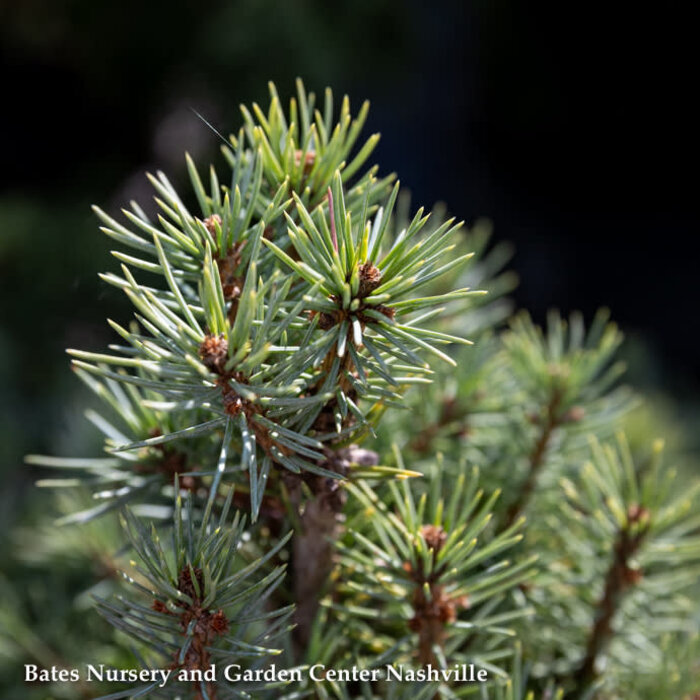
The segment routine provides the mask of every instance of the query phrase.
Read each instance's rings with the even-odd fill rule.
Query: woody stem
[[[559,408],[562,399],[561,392],[557,389],[553,389],[550,400],[546,408],[546,415],[538,437],[530,453],[528,460],[528,471],[526,480],[521,489],[518,498],[512,503],[507,512],[505,520],[505,528],[511,526],[525,510],[531,498],[536,487],[539,475],[545,463],[547,449],[553,434],[560,423]]]
[[[596,664],[600,654],[604,651],[613,634],[612,621],[622,602],[624,594],[635,582],[630,573],[629,562],[639,548],[645,534],[645,529],[632,536],[627,526],[621,530],[613,550],[613,558],[607,573],[603,592],[595,610],[595,621],[588,637],[583,661],[573,676],[575,692],[584,693],[597,678]]]

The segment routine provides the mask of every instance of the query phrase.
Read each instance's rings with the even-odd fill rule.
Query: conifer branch
[[[584,600],[589,607],[590,626],[575,640],[576,660],[560,678],[570,697],[583,697],[611,680],[600,673],[603,659],[626,658],[634,647],[627,646],[637,637],[645,638],[650,645],[658,641],[659,630],[686,628],[685,611],[688,606],[681,591],[695,583],[700,564],[697,515],[693,515],[692,505],[700,492],[698,483],[690,491],[674,493],[674,473],[661,465],[661,443],[654,444],[650,460],[637,467],[624,437],[620,434],[615,445],[593,443],[593,459],[585,465],[576,483],[567,479],[562,482],[567,499],[559,526],[566,535],[563,563],[570,577],[567,608],[577,599],[579,608]],[[633,611],[644,604],[655,609],[655,625],[642,626]],[[569,648],[558,650],[564,657],[573,657]],[[546,596],[547,585],[541,593]]]
[[[517,499],[509,506],[505,519],[506,527],[514,523],[527,507],[531,497],[536,487],[538,476],[545,463],[547,450],[554,431],[559,427],[561,419],[559,415],[560,404],[562,399],[562,390],[555,386],[546,407],[544,422],[539,426],[540,433],[528,458],[527,477],[519,492]]]
[[[432,699],[466,697],[477,689],[434,675],[409,688],[380,679],[352,681],[308,677],[283,688],[255,681],[241,686],[203,677],[221,659],[262,670],[272,653],[293,668],[402,665],[414,672],[475,664],[490,674],[477,693],[493,700],[588,700],[598,691],[618,698],[625,683],[660,698],[698,691],[685,673],[675,685],[645,683],[637,673],[639,649],[660,668],[665,654],[695,640],[697,608],[683,592],[696,582],[700,561],[698,487],[671,492],[672,476],[655,462],[638,469],[624,440],[607,443],[635,402],[631,392],[617,384],[623,367],[614,359],[623,337],[602,311],[586,332],[581,316],[551,314],[544,330],[520,313],[503,333],[514,276],[503,269],[511,254],[507,247],[489,244],[489,227],[479,223],[467,231],[441,209],[414,212],[394,176],[368,164],[379,135],[359,138],[368,113],[367,102],[353,118],[347,96],[336,113],[329,89],[319,101],[300,83],[286,110],[273,84],[268,107],[241,107],[243,125],[222,148],[227,170],[210,167],[205,178],[187,154],[190,194],[182,196],[162,171],[150,176],[158,212],[151,218],[134,202],[120,220],[95,207],[120,267],[101,278],[123,292],[133,307],[131,320],[109,323],[117,338],[105,352],[71,349],[74,370],[105,407],[86,416],[103,435],[104,454],[94,458],[27,457],[27,462],[58,474],[41,482],[44,486],[85,489],[92,499],[67,499],[60,525],[109,523],[120,512],[129,543],[113,532],[101,544],[110,579],[116,570],[114,552],[134,553],[126,594],[99,596],[97,607],[114,628],[133,638],[137,663],[196,673],[163,689],[148,685],[106,695],[223,700],[240,697]],[[79,531],[61,529],[64,544],[78,551]],[[579,468],[589,448],[593,459]]]
[[[574,675],[573,680],[576,687],[587,689],[597,677],[596,662],[608,644],[613,633],[612,623],[620,602],[627,588],[638,583],[642,575],[640,571],[632,566],[632,562],[642,544],[649,527],[649,512],[636,504],[631,504],[628,509],[627,522],[619,532],[613,550],[613,556],[605,580],[603,593],[594,613],[595,622],[590,632],[581,666]]]
[[[253,583],[249,580],[289,539],[284,537],[278,545],[264,556],[237,571],[232,571],[232,564],[243,533],[244,521],[237,512],[230,526],[227,521],[233,495],[230,491],[217,522],[213,522],[211,506],[207,507],[196,530],[192,527],[196,516],[191,497],[184,502],[178,495],[174,513],[171,549],[165,550],[154,527],[148,529],[128,510],[124,511],[122,522],[140,562],[132,562],[133,572],[123,576],[146,600],[137,602],[120,596],[116,603],[97,598],[99,612],[115,627],[146,646],[161,659],[174,674],[184,669],[195,679],[188,682],[171,681],[170,687],[154,685],[129,691],[149,691],[153,697],[171,697],[174,686],[190,685],[194,700],[216,700],[219,696],[219,683],[226,690],[227,683],[204,680],[217,656],[245,658],[280,653],[263,645],[274,639],[274,628],[280,634],[292,611],[290,607],[267,613],[261,606],[281,580],[285,568],[276,567]],[[248,632],[249,623],[262,618],[274,624],[263,635]]]

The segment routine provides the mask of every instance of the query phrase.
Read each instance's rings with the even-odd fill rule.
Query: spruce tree
[[[242,107],[242,127],[221,146],[225,165],[203,170],[186,156],[190,187],[179,193],[164,173],[149,175],[158,212],[150,217],[136,201],[119,218],[94,208],[120,265],[101,278],[128,296],[134,318],[108,321],[117,339],[105,353],[71,349],[75,373],[105,405],[86,416],[104,435],[105,455],[92,459],[30,455],[27,461],[65,474],[42,482],[60,490],[65,514],[55,535],[68,549],[97,548],[106,562],[108,584],[92,590],[95,608],[118,632],[116,642],[129,650],[134,668],[171,670],[168,683],[151,680],[108,688],[104,699],[138,697],[220,700],[227,698],[489,698],[496,700],[689,698],[700,691],[697,662],[699,607],[693,599],[700,565],[700,512],[697,481],[666,466],[659,441],[631,446],[623,435],[627,417],[639,399],[620,382],[620,332],[601,311],[586,331],[581,317],[552,314],[543,330],[525,314],[512,315],[507,295],[514,285],[507,246],[490,244],[490,230],[482,221],[468,230],[438,209],[413,211],[396,178],[368,164],[379,136],[360,138],[368,113],[367,102],[353,118],[347,96],[336,111],[330,89],[320,102],[299,83],[287,110],[271,84],[269,107]],[[288,682],[264,677],[271,667],[299,672]],[[469,666],[485,672],[483,682],[462,679],[455,672]],[[221,668],[236,665],[244,679],[225,679]],[[387,664],[401,670],[410,683],[386,675]],[[380,674],[350,675],[352,668]]]

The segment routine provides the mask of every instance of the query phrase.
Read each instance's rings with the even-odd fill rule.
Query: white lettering
[[[386,671],[387,675],[386,677],[387,681],[394,680],[403,681],[403,667],[396,668],[392,665],[386,665]]]
[[[88,664],[87,669],[87,674],[86,681],[92,681],[95,679],[101,682],[105,681],[104,680],[104,665],[102,664],[100,665],[99,672],[92,664]]]
[[[227,681],[239,681],[241,680],[239,671],[241,670],[241,666],[237,664],[232,664],[225,667],[224,671],[224,675]]]
[[[316,681],[323,680],[325,676],[325,664],[317,664],[310,667],[309,671],[309,675],[312,680]],[[317,668],[318,672],[319,675],[317,675]]]
[[[81,678],[77,669],[63,669],[52,665],[50,669],[40,669],[36,664],[25,664],[25,682],[62,682],[77,681]]]

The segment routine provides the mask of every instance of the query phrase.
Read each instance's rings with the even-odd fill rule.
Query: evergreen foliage
[[[346,97],[336,118],[330,89],[320,110],[299,81],[287,113],[273,85],[268,109],[242,107],[243,126],[222,148],[227,175],[210,168],[207,180],[187,155],[190,191],[182,198],[163,172],[150,177],[158,212],[153,217],[133,202],[122,222],[96,207],[105,234],[115,241],[119,271],[102,274],[103,281],[123,291],[134,307],[133,320],[109,323],[120,339],[105,352],[71,350],[75,372],[105,405],[86,416],[104,434],[105,456],[88,459],[29,456],[27,462],[61,471],[42,485],[69,489],[57,537],[74,553],[91,548],[88,534],[108,522],[99,548],[109,557],[109,574],[93,592],[98,610],[129,644],[133,665],[205,672],[216,663],[262,671],[272,662],[290,669],[402,666],[414,673],[471,664],[488,671],[487,683],[462,682],[449,674],[406,685],[386,679],[304,678],[287,683],[194,680],[107,690],[107,697],[219,698],[485,698],[509,700],[691,697],[700,687],[687,666],[694,663],[700,610],[693,598],[700,569],[699,486],[662,468],[656,442],[647,460],[620,435],[637,398],[619,382],[623,367],[615,358],[623,336],[602,311],[586,331],[581,317],[552,314],[542,330],[525,313],[512,316],[505,296],[514,286],[507,246],[490,246],[490,230],[483,222],[466,231],[441,211],[411,210],[394,177],[367,165],[379,135],[359,141],[369,105],[353,119]],[[116,584],[116,568],[129,585]]]

